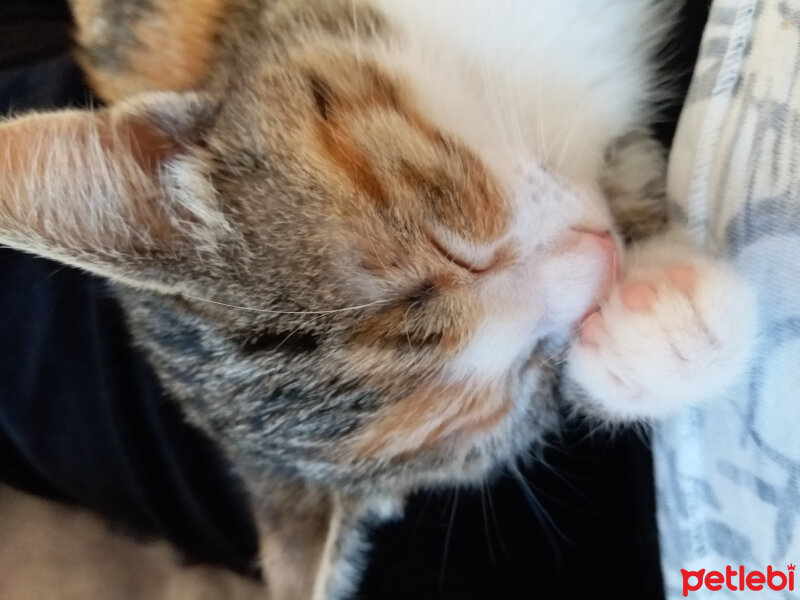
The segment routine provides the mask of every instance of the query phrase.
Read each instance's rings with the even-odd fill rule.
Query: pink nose
[[[617,244],[612,234],[608,231],[601,231],[579,228],[575,228],[574,230],[579,233],[584,234],[594,239],[595,243],[597,243],[603,251],[607,253],[612,260],[613,264],[617,267]]]
[[[619,278],[620,272],[620,263],[618,253],[618,246],[612,234],[606,230],[597,230],[589,228],[575,227],[572,230],[589,240],[605,255],[607,270],[606,276],[598,292],[598,296],[603,296],[607,294],[614,282]]]

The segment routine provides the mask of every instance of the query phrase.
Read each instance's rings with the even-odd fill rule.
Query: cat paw
[[[636,269],[614,288],[605,302],[583,320],[569,355],[567,375],[582,387],[605,416],[628,419],[664,416],[683,406],[697,403],[716,396],[741,378],[747,368],[756,337],[756,315],[755,298],[747,283],[723,264],[702,258],[692,258],[683,263]]]

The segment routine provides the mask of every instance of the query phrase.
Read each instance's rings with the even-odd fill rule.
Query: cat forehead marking
[[[431,217],[469,242],[490,243],[498,239],[510,226],[512,215],[504,192],[479,158],[453,137],[447,137],[419,111],[405,84],[375,66],[344,58],[320,74],[319,66],[314,70],[306,69],[307,90],[315,115],[312,133],[321,156],[351,185],[352,189],[394,213],[410,208],[412,213]]]

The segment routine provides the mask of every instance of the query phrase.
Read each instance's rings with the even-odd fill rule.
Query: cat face
[[[161,367],[162,376],[191,401],[195,416],[239,452],[246,446],[247,463],[292,470],[320,480],[446,480],[481,477],[489,467],[516,454],[553,419],[541,367],[554,350],[551,339],[564,340],[611,278],[615,260],[613,240],[600,234],[611,226],[598,193],[569,184],[532,157],[528,163],[498,169],[454,135],[446,133],[416,103],[413,88],[389,71],[351,55],[328,56],[315,61],[304,55],[278,65],[259,65],[219,104],[196,155],[217,195],[220,210],[235,236],[226,262],[204,272],[213,261],[196,261],[178,268],[208,285],[175,298],[130,303],[143,343],[172,366]],[[194,350],[172,340],[178,330],[200,340]]]
[[[237,51],[238,63],[211,77],[203,94],[152,94],[94,117],[72,113],[53,121],[21,121],[4,126],[6,150],[25,136],[40,136],[55,149],[21,155],[18,173],[48,173],[47,182],[30,181],[4,193],[4,234],[16,245],[87,268],[121,282],[120,292],[135,332],[169,390],[182,401],[189,415],[224,445],[246,469],[345,485],[407,488],[422,483],[482,478],[488,469],[515,456],[554,421],[547,360],[613,279],[616,257],[613,228],[600,193],[590,185],[570,182],[533,153],[513,157],[468,143],[451,121],[445,127],[408,74],[391,63],[327,42],[301,45],[267,61],[270,45]],[[59,173],[72,180],[76,170],[86,175],[80,190],[59,189]],[[43,204],[63,194],[69,202]]]

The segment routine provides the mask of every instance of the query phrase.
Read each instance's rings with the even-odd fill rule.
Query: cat
[[[746,370],[756,333],[754,294],[729,266],[697,251],[667,218],[663,150],[648,133],[659,91],[655,56],[669,32],[677,3],[636,0],[492,0],[73,0],[78,58],[105,109],[23,115],[0,124],[0,243],[98,273],[112,281],[138,344],[185,415],[220,445],[247,484],[259,529],[266,597],[278,600],[343,598],[354,589],[366,552],[362,536],[369,523],[398,514],[407,493],[425,486],[478,483],[514,461],[558,426],[561,404],[611,423],[653,419],[720,394]]]

